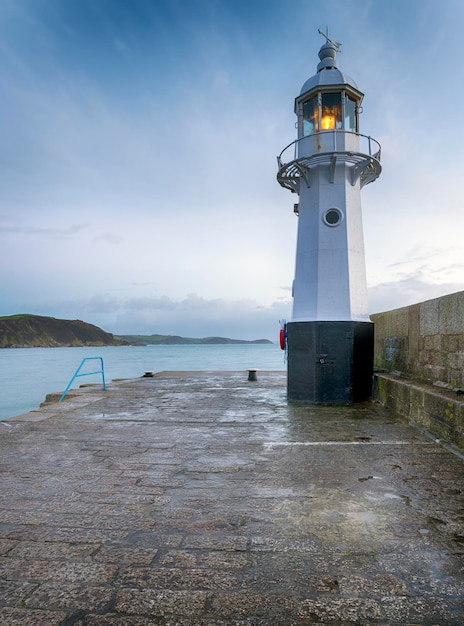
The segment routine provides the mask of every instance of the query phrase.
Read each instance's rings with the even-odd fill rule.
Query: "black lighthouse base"
[[[338,321],[316,321],[312,322],[289,322],[287,326],[288,355],[287,400],[319,404],[348,404],[365,400],[371,396],[372,389],[374,336],[374,324],[370,322]]]

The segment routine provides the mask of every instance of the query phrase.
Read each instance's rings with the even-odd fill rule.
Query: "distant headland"
[[[27,314],[19,314],[0,318],[0,348],[58,347],[123,345],[122,341],[98,327],[79,320],[66,320],[50,317]]]
[[[136,343],[144,345],[212,345],[235,344],[272,344],[271,340],[265,339],[252,340],[250,341],[226,338],[222,337],[189,338],[180,336],[155,334],[151,335],[124,335],[116,337],[128,343]]]
[[[199,344],[210,345],[233,344],[273,344],[269,339],[261,339],[250,341],[225,338],[221,337],[189,338],[178,336],[156,334],[150,335],[125,335],[117,336],[107,332],[96,326],[80,320],[64,320],[51,317],[28,314],[19,314],[0,317],[0,348],[60,347],[105,346],[150,345],[194,345]]]

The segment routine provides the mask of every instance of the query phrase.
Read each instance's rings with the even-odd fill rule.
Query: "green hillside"
[[[117,339],[111,334],[104,331],[98,327],[79,320],[65,320],[42,316],[26,314],[20,314],[11,316],[0,317],[0,348],[45,347],[123,345],[127,343]]]
[[[147,345],[213,345],[236,344],[271,344],[272,342],[266,339],[260,339],[251,341],[231,339],[221,337],[189,338],[172,335],[166,335],[154,334],[152,335],[120,335],[116,337],[119,339],[131,343],[139,343]]]

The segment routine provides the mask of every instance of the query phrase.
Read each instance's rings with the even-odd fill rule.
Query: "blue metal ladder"
[[[58,402],[62,402],[70,388],[72,384],[77,377],[87,376],[101,373],[102,377],[103,390],[106,390],[106,385],[105,381],[103,357],[85,357],[82,361],[74,374],[60,398]],[[94,360],[96,359],[100,360],[101,364],[101,368],[95,371],[82,373],[79,373],[81,369],[85,362],[90,360]]]

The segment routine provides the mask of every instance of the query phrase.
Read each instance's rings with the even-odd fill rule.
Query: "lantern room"
[[[342,131],[350,133],[359,133],[359,125],[358,120],[363,96],[352,79],[338,69],[338,63],[336,56],[340,46],[337,42],[327,39],[326,43],[321,48],[319,52],[320,62],[317,67],[317,73],[304,84],[299,95],[295,100],[295,112],[298,118],[298,139],[323,131]]]
[[[327,130],[343,130],[354,133],[358,132],[358,108],[356,100],[351,97],[345,90],[334,92],[319,92],[311,97],[303,101],[300,114],[301,122],[302,136],[306,136],[315,132]]]

